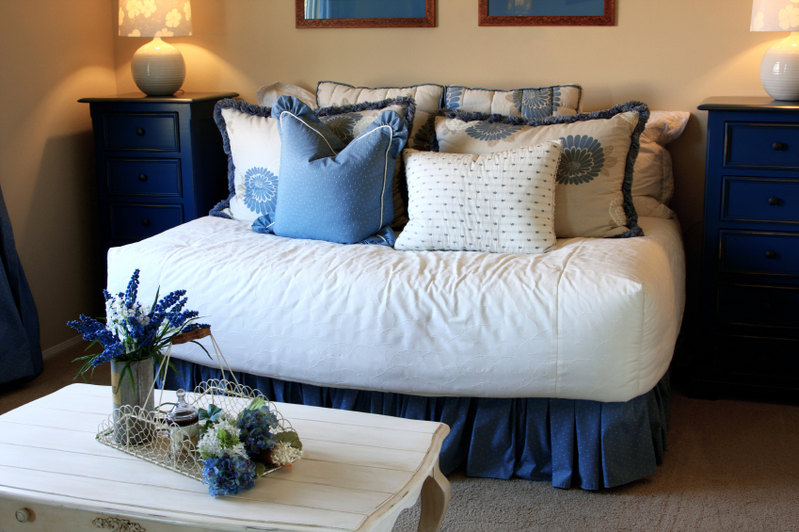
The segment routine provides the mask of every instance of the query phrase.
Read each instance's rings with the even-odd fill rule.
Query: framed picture
[[[347,28],[360,27],[364,28],[387,27],[436,27],[436,0],[295,0],[296,28]]]
[[[479,0],[479,26],[515,26],[538,25],[615,25],[615,0]]]

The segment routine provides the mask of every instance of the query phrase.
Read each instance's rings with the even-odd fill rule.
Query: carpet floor
[[[502,531],[799,531],[799,406],[724,400],[711,401],[689,398],[674,392],[668,437],[668,449],[656,475],[618,488],[595,492],[555,489],[549,483],[515,480],[473,479],[458,473],[448,476],[452,491],[451,502],[441,530],[455,532]],[[419,514],[418,504],[400,514],[394,532],[414,531]]]
[[[547,482],[469,478],[457,472],[448,476],[453,495],[441,530],[450,532],[555,531],[799,531],[799,406],[739,401],[695,399],[673,393],[668,445],[663,464],[654,476],[619,488],[594,492],[555,489]],[[77,366],[69,361],[83,351],[47,359],[44,373],[31,382],[0,394],[0,414],[73,382]],[[402,512],[394,528],[395,532],[415,531],[419,515],[418,504]],[[99,367],[89,382],[106,384],[111,382],[107,367]]]

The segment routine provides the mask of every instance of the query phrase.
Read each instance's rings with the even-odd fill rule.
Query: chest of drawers
[[[199,216],[205,215],[214,204],[226,197],[226,164],[221,137],[213,119],[213,109],[219,99],[236,96],[236,93],[186,93],[176,97],[148,97],[137,95],[102,98],[84,98],[79,101],[90,104],[95,142],[101,232],[104,249],[142,239]]]
[[[799,103],[777,102],[764,98],[711,98],[698,107],[708,112],[708,129],[703,238],[700,349],[694,353],[694,376],[697,387],[716,392],[753,392],[759,395],[799,397],[799,240]]]

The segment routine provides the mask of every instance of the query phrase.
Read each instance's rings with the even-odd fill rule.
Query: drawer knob
[[[139,127],[139,128],[136,129],[136,134],[139,136],[143,136],[147,133],[146,132],[144,128]],[[775,143],[775,145],[777,144],[779,143]],[[777,149],[776,147],[775,149]]]
[[[777,206],[781,204],[782,202],[783,201],[779,198],[775,197],[771,196],[773,197],[769,197],[768,201],[769,205],[773,206]]]
[[[781,151],[786,150],[787,146],[781,142],[777,141],[775,141],[772,146],[775,151]]]
[[[770,259],[776,259],[777,257],[777,252],[773,250],[767,250],[765,253],[765,258]]]
[[[15,511],[15,516],[16,520],[21,523],[31,522],[34,521],[34,516],[33,511],[28,508],[21,508]]]
[[[141,172],[138,176],[139,181],[144,182],[145,182],[148,180],[148,176],[146,174],[142,173]],[[773,203],[771,203],[771,199],[775,199],[773,198],[772,197],[769,201],[771,205],[772,204],[773,206]]]
[[[151,223],[149,219],[147,218],[143,218],[141,221],[141,225],[145,227],[146,227],[150,226]]]

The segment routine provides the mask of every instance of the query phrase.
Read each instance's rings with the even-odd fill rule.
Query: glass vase
[[[114,359],[110,363],[113,405],[114,437],[116,442],[123,445],[139,445],[150,440],[152,436],[147,414],[154,409],[154,393],[151,393],[154,385],[154,367],[152,359],[137,361],[122,361]]]

